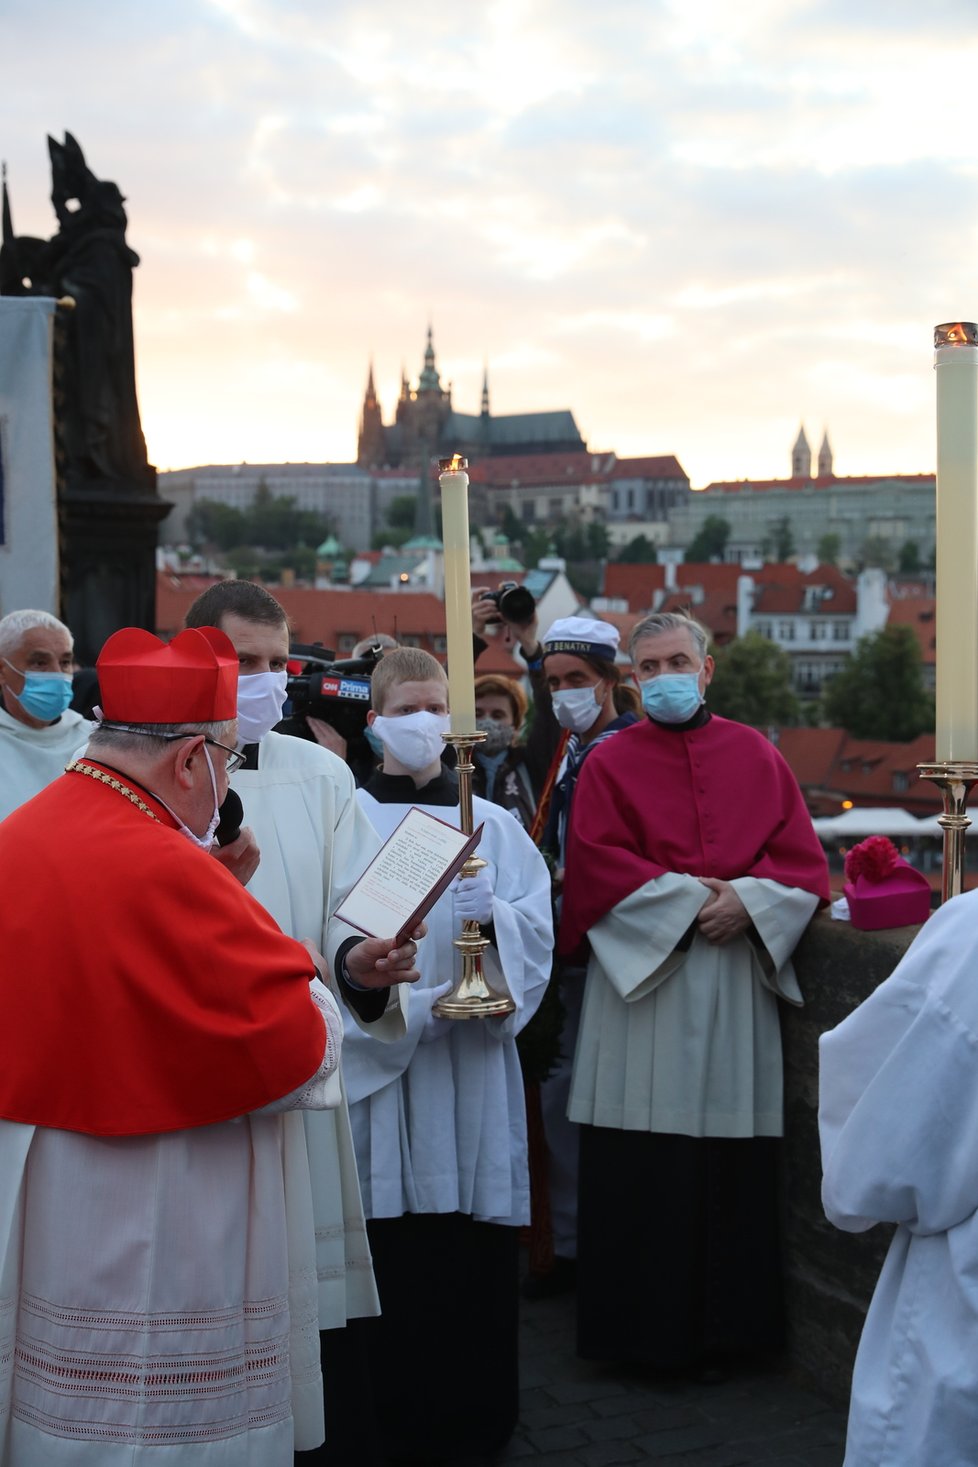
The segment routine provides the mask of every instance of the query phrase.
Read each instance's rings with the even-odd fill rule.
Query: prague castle
[[[423,368],[413,389],[403,371],[393,422],[385,426],[376,392],[371,364],[359,425],[357,465],[365,470],[386,468],[419,469],[423,463],[458,452],[469,459],[542,453],[584,451],[585,445],[570,409],[493,416],[490,410],[488,374],[484,376],[480,413],[461,413],[452,406],[451,385],[443,386],[435,362],[432,332],[429,326]]]

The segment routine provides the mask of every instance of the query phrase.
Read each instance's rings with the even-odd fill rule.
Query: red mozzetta
[[[309,997],[312,960],[214,859],[185,840],[162,805],[133,785],[146,810],[106,785],[69,771],[0,824],[0,880],[4,966],[0,995],[0,1118],[104,1136],[156,1133],[214,1123],[257,1109],[299,1087],[317,1070],[324,1052],[323,1022]]]
[[[585,760],[573,798],[563,894],[560,951],[574,954],[590,927],[633,891],[667,872],[732,880],[739,877],[766,878],[816,894],[822,902],[830,899],[826,861],[793,773],[771,743],[750,727],[714,716],[700,727],[687,731],[665,728],[647,719],[601,744]]]

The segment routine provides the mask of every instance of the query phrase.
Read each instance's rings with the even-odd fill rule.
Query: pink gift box
[[[844,893],[848,903],[852,925],[863,930],[874,930],[923,923],[930,915],[931,894],[928,881],[922,873],[901,860],[891,873],[881,881],[875,882],[860,874],[854,883],[845,882]]]

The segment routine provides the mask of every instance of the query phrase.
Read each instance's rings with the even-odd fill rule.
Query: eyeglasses
[[[148,730],[131,728],[127,725],[113,722],[103,719],[99,727],[133,735],[157,738],[163,741],[171,741],[188,740],[197,736],[191,733],[155,733]],[[242,767],[246,760],[246,755],[231,748],[204,734],[204,742],[223,750],[227,756],[225,768],[228,776]]]
[[[209,737],[205,736],[204,742],[221,749],[226,753],[227,757],[225,769],[229,776],[242,767],[246,759],[245,753],[237,751]]]

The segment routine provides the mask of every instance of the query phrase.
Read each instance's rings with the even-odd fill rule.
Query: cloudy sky
[[[838,474],[933,470],[932,325],[978,315],[978,4],[970,0],[542,0],[165,0],[0,0],[1,136],[17,233],[53,233],[45,134],[73,131],[96,174],[117,181],[128,199],[129,240],[143,260],[134,280],[137,366],[149,455],[162,468],[218,461],[351,460],[369,360],[389,418],[403,365],[416,381],[430,319],[440,371],[461,411],[478,411],[483,362],[488,362],[494,412],[571,407],[590,448],[628,454],[676,453],[692,480],[784,475],[800,421],[815,449],[827,427]]]

